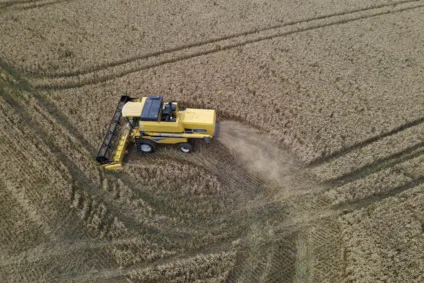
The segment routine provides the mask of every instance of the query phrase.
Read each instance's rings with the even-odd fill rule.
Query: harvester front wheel
[[[193,148],[192,144],[188,143],[180,143],[178,146],[179,150],[184,153],[191,153],[193,150]]]
[[[156,143],[150,140],[146,139],[137,139],[135,143],[138,151],[144,153],[152,153],[156,151]]]

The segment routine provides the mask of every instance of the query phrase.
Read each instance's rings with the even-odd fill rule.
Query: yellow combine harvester
[[[171,101],[163,103],[163,97],[159,96],[144,97],[139,99],[134,99],[128,96],[121,96],[120,100],[106,134],[99,149],[96,159],[105,169],[112,170],[122,170],[123,159],[125,155],[127,147],[130,142],[134,143],[138,151],[144,153],[154,153],[158,144],[177,144],[181,152],[185,153],[189,153],[193,151],[193,147],[191,141],[194,139],[204,139],[205,143],[210,143],[212,139],[217,137],[219,132],[219,124],[216,120],[216,114],[215,110],[203,109],[191,109],[179,110],[178,103]],[[123,121],[125,126],[120,128]]]

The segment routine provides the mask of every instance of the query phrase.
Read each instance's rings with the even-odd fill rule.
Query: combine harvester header
[[[212,139],[218,137],[219,131],[219,124],[216,120],[216,111],[208,109],[190,109],[180,110],[177,102],[169,101],[163,104],[163,97],[159,96],[144,97],[139,99],[135,99],[128,96],[121,96],[106,133],[100,146],[96,159],[105,169],[112,170],[123,170],[123,161],[129,142],[134,143],[138,151],[144,153],[151,153],[155,152],[158,144],[176,144],[182,153],[189,153],[193,151],[192,139],[203,139],[206,143],[210,143]]]

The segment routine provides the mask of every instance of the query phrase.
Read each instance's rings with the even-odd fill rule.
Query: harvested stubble
[[[335,4],[330,1],[298,4],[292,1],[275,2],[201,1],[194,3],[171,3],[157,14],[157,2],[129,3],[109,0],[105,2],[69,1],[63,4],[18,12],[7,9],[1,12],[0,33],[2,58],[18,69],[33,72],[28,82],[45,87],[63,86],[70,89],[50,92],[37,91],[13,72],[1,72],[0,85],[8,101],[0,100],[2,120],[0,153],[3,157],[1,183],[6,209],[0,237],[8,245],[1,253],[0,275],[8,281],[97,281],[132,279],[143,281],[215,281],[233,280],[277,281],[282,278],[299,282],[396,280],[401,281],[424,281],[417,272],[423,268],[422,248],[423,211],[422,112],[423,20],[419,1],[405,1],[399,6],[385,0],[373,2],[347,0]],[[237,135],[254,146],[242,144],[244,151],[218,142],[210,146],[201,146],[196,154],[184,157],[171,150],[160,150],[155,157],[137,157],[131,150],[126,173],[103,173],[91,162],[118,99],[123,93],[133,96],[160,95],[177,100],[188,106],[217,109],[220,117],[240,121],[258,128],[252,139]],[[281,29],[290,31],[248,44],[241,43],[244,36],[225,39],[218,37],[300,19],[304,22]],[[287,147],[302,161],[312,164],[312,172],[326,185],[318,186],[310,179],[294,178],[287,182],[286,175],[311,176],[295,173],[304,170],[300,164],[280,161],[288,156],[277,145]],[[196,52],[215,46],[211,52],[197,55],[178,47],[195,43]],[[143,54],[171,48],[178,52],[157,54],[145,60]],[[268,153],[255,158],[240,155],[267,149]],[[267,163],[279,168],[269,173],[261,167]],[[269,31],[262,30],[247,35],[260,38]],[[161,29],[149,29],[159,21],[166,27]],[[236,45],[220,51],[220,43]],[[364,208],[345,215],[336,220],[337,215]],[[297,194],[298,188],[305,188],[304,195]],[[264,134],[272,140],[264,145]],[[296,194],[279,194],[278,190],[292,192]],[[238,142],[224,137],[224,142]],[[140,17],[140,4],[145,17]],[[333,13],[339,16],[319,16]]]
[[[2,101],[4,113],[9,113],[5,120],[4,137],[13,137],[2,149],[6,150],[11,148],[16,138],[16,152],[22,152],[22,166],[15,167],[9,172],[22,184],[23,177],[30,178],[31,174],[40,175],[29,168],[27,163],[32,163],[38,168],[42,168],[42,164],[48,164],[47,169],[41,176],[48,173],[52,180],[56,180],[56,186],[51,187],[48,183],[44,188],[50,197],[52,188],[59,193],[58,198],[70,204],[74,216],[80,217],[83,225],[69,226],[79,232],[86,231],[88,237],[109,239],[111,243],[104,248],[105,255],[99,257],[107,261],[112,257],[114,263],[124,267],[140,263],[147,263],[175,255],[176,251],[170,251],[165,247],[175,247],[179,255],[191,248],[207,247],[217,241],[226,241],[228,237],[240,236],[239,230],[237,234],[225,232],[227,224],[216,222],[209,230],[191,231],[177,228],[176,232],[170,233],[173,228],[165,215],[156,215],[148,203],[136,198],[133,208],[131,200],[139,189],[151,185],[160,190],[159,184],[146,182],[137,184],[137,177],[131,184],[119,179],[111,179],[108,175],[98,172],[96,168],[88,162],[89,155],[83,146],[76,146],[81,142],[75,140],[74,136],[57,123],[56,118],[45,111],[40,111],[39,102],[29,93],[20,92],[19,88],[9,88],[6,94],[7,102]],[[192,195],[196,201],[206,198],[213,199],[220,191],[220,185],[216,178],[205,171],[191,168],[185,164],[181,173],[191,173],[191,183],[193,187],[182,191],[180,203],[183,203],[183,198]],[[135,211],[144,213],[138,217],[144,217],[140,222],[134,213],[123,209],[117,214],[116,206],[122,200],[133,209],[139,204],[150,209]],[[16,274],[21,267],[14,265],[17,269],[13,272],[9,267],[1,271],[11,281],[20,281]],[[158,195],[163,196],[181,188],[169,184]],[[47,256],[47,262],[37,262],[40,272],[51,264],[58,266]],[[4,165],[14,163],[14,158],[19,157],[13,152],[7,153]],[[59,216],[56,206],[45,202],[47,209],[51,209],[54,216]],[[72,162],[63,158],[62,152],[72,151]],[[53,280],[58,279],[57,269],[52,267],[52,277],[45,276]],[[131,242],[121,243],[120,239],[137,237],[141,237]],[[28,175],[17,176],[15,169],[27,171]],[[61,278],[71,277],[75,274],[63,272]],[[39,218],[40,224],[49,225],[45,218]],[[103,265],[103,261],[95,256],[96,264]],[[46,200],[61,203],[56,199],[46,198]],[[66,229],[62,226],[60,232],[67,234]],[[101,195],[95,190],[105,188]],[[36,187],[27,186],[39,194]],[[159,225],[161,230],[154,230],[154,225]],[[157,182],[162,183],[167,180],[158,178]],[[130,176],[139,174],[129,170]],[[24,152],[18,150],[20,146],[24,148]],[[66,204],[58,208],[69,208]],[[26,152],[31,158],[23,157]],[[185,240],[180,235],[188,235]],[[208,276],[217,272],[207,272]],[[172,165],[181,166],[174,161]],[[38,179],[32,179],[32,183],[38,181]],[[135,225],[138,222],[146,226]],[[109,191],[114,194],[103,194]],[[18,82],[12,78],[13,84]],[[34,278],[42,275],[37,273]],[[56,138],[50,138],[51,133]],[[182,217],[176,214],[172,217]],[[60,221],[53,216],[54,221]],[[204,205],[211,205],[204,201]],[[61,241],[60,236],[56,241]],[[218,277],[226,276],[217,274]],[[177,230],[183,230],[181,234]],[[165,175],[171,173],[166,171]],[[34,197],[30,196],[32,202]],[[76,174],[80,175],[77,179]]]
[[[70,203],[72,188],[68,173],[64,169],[63,164],[55,158],[49,148],[26,127],[24,123],[2,98],[0,102],[2,121],[2,144],[0,151],[2,158],[1,168],[3,189],[15,198],[3,206],[7,211],[14,212],[15,208],[19,211],[13,216],[23,214],[22,218],[15,221],[3,223],[2,230],[9,231],[5,236],[4,243],[7,243],[8,248],[2,249],[2,266],[0,270],[1,278],[6,282],[24,282],[36,280],[59,280],[62,274],[74,275],[74,270],[84,270],[90,266],[94,267],[103,265],[103,260],[108,260],[108,256],[102,250],[87,251],[87,255],[75,254],[67,254],[67,249],[58,252],[58,257],[44,257],[43,252],[37,252],[38,244],[45,244],[51,247],[59,242],[84,241],[96,234],[102,232],[83,224],[78,217],[81,211]],[[2,214],[2,218],[7,217],[7,214]],[[17,231],[21,224],[26,224]],[[26,250],[20,249],[17,244]],[[46,168],[45,164],[50,164]]]
[[[141,187],[167,204],[167,208],[171,210],[174,218],[182,220],[192,218],[213,216],[217,213],[222,213],[225,208],[224,203],[219,201],[224,198],[221,192],[221,186],[216,176],[212,175],[207,171],[171,160],[164,160],[159,158],[145,162],[141,161],[139,165],[132,167],[131,162],[128,166],[128,173],[131,174]]]
[[[130,279],[155,282],[190,282],[198,280],[203,282],[203,280],[210,280],[213,282],[220,282],[225,279],[229,271],[234,264],[235,258],[235,251],[229,251],[218,254],[197,255],[187,259],[181,259],[171,263],[160,265],[142,270],[130,272],[129,275]]]
[[[424,212],[424,186],[421,185],[412,190],[391,198],[387,199],[376,205],[371,206],[365,209],[348,214],[340,218],[343,229],[344,252],[347,266],[345,275],[347,281],[364,282],[374,282],[378,281],[393,282],[422,282],[424,278],[422,272],[424,265],[424,257],[422,251],[424,247],[423,234]]]
[[[70,171],[75,170],[66,163],[60,160],[55,152],[63,147],[54,148],[53,145],[60,144],[66,148],[66,143],[52,139],[46,145],[47,137],[43,136],[43,131],[51,133],[60,133],[57,139],[65,139],[70,137],[59,130],[58,125],[48,123],[51,117],[39,118],[30,99],[25,99],[25,96],[13,96],[6,91],[7,102],[1,99],[2,129],[2,143],[1,152],[4,162],[1,163],[2,175],[5,186],[14,194],[20,206],[28,215],[21,220],[30,219],[41,232],[36,229],[29,233],[33,237],[23,237],[34,245],[38,241],[32,238],[41,234],[45,241],[79,241],[89,237],[111,239],[127,238],[132,236],[134,232],[123,225],[104,203],[91,194],[91,190],[86,191],[89,184],[77,184],[72,181],[74,177]],[[139,262],[147,262],[174,254],[161,246],[141,238],[132,244],[126,245],[116,245],[112,248],[108,247],[97,256],[97,249],[93,254],[93,265],[104,266],[103,259],[107,262],[114,258],[124,264]],[[15,270],[3,268],[1,272],[11,282],[43,276],[43,269],[47,266],[51,266],[52,277],[44,277],[56,280],[60,274],[57,269],[61,262],[55,263],[52,257],[42,261],[35,259],[39,271],[26,275],[18,276],[19,268]],[[21,244],[22,248],[26,248],[24,242],[18,240],[23,234],[13,235],[15,222],[5,223],[5,229],[12,232],[8,234],[12,239],[4,239],[12,247],[16,244]],[[28,106],[25,110],[25,120],[21,119],[14,110],[21,109],[21,103]],[[77,266],[80,262],[78,258],[74,258],[75,265],[63,265],[69,268],[75,268],[82,271],[83,269]],[[16,248],[10,251],[19,254],[20,249]],[[13,168],[6,168],[7,164],[13,164]],[[73,276],[72,272],[68,274],[62,276]],[[61,224],[65,218],[67,224]],[[14,109],[10,107],[9,102],[13,105]],[[35,135],[36,130],[41,136]],[[74,147],[73,153],[78,154]],[[122,254],[126,254],[124,261]],[[85,171],[90,171],[88,166]],[[29,122],[32,117],[33,121]]]

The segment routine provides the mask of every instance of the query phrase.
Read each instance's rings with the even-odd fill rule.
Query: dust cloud
[[[298,192],[299,186],[304,187],[305,183],[308,183],[306,177],[303,181],[301,175],[303,174],[301,166],[289,152],[285,151],[278,147],[271,137],[267,136],[255,129],[234,121],[222,121],[219,141],[241,160],[244,166],[253,173],[258,174],[269,184],[278,187],[280,191],[278,193],[286,196],[290,196]]]

